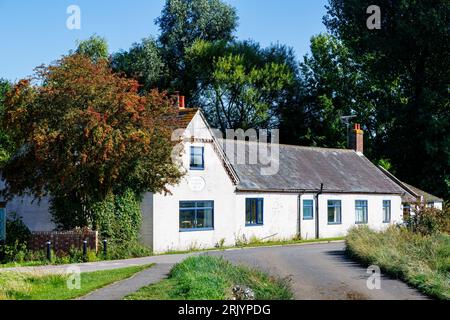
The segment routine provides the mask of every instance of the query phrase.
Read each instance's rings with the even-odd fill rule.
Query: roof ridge
[[[327,150],[332,151],[347,152],[351,152],[356,153],[353,149],[333,148],[320,147],[312,146],[307,146],[295,145],[278,143],[276,144],[284,147],[297,148],[306,149],[310,149]],[[226,142],[229,141],[233,141],[241,143],[262,143],[264,142],[252,141],[235,140],[223,138],[219,138],[219,140],[222,140]],[[265,144],[273,144],[271,143],[265,142]]]

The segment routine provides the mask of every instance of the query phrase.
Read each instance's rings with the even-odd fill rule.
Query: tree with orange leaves
[[[92,205],[103,201],[113,194],[119,194],[131,189],[137,196],[147,192],[166,192],[166,186],[178,182],[182,174],[171,160],[171,155],[175,142],[171,141],[172,129],[177,127],[175,102],[164,93],[155,90],[143,95],[138,94],[138,82],[113,73],[108,66],[108,61],[101,60],[94,63],[89,58],[76,54],[65,57],[53,65],[37,67],[35,78],[20,81],[10,90],[5,102],[3,125],[19,148],[4,167],[1,175],[7,184],[3,192],[5,196],[22,195],[29,192],[37,198],[49,195],[77,202],[83,212],[85,224],[95,228],[95,220]]]

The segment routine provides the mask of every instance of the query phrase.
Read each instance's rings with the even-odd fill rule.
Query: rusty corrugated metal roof
[[[390,179],[365,157],[352,150],[340,149],[326,149],[322,148],[279,145],[279,160],[274,160],[279,166],[279,171],[272,175],[262,175],[262,169],[269,167],[264,163],[269,163],[269,156],[259,155],[257,164],[248,162],[250,147],[255,148],[256,143],[230,140],[219,140],[229,161],[233,167],[239,179],[238,190],[245,191],[301,192],[311,192],[318,191],[322,183],[324,184],[324,192],[347,193],[403,194],[406,192]],[[237,162],[237,146],[245,150],[245,163]],[[267,144],[259,144],[263,147],[267,147]]]

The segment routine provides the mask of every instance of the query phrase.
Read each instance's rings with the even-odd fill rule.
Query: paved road
[[[364,268],[346,257],[344,243],[330,243],[328,244],[316,244],[261,248],[241,249],[203,253],[210,255],[221,256],[236,264],[242,264],[258,268],[275,276],[290,278],[293,291],[297,300],[359,300],[363,299],[390,300],[403,300],[428,299],[401,281],[382,276],[381,281],[381,290],[369,290],[366,284],[369,276]],[[120,299],[144,286],[157,282],[165,277],[172,266],[193,254],[185,254],[181,255],[166,255],[126,260],[80,264],[81,273],[102,270],[108,270],[148,264],[156,264],[152,268],[145,270],[131,278],[96,291],[83,298],[90,300],[109,300]],[[13,271],[24,272],[35,271],[47,273],[65,273],[68,266],[41,266],[43,267],[0,268],[0,272],[5,271]]]
[[[321,244],[265,248],[207,253],[211,255],[221,256],[234,263],[248,265],[281,277],[290,277],[296,300],[369,300],[373,299],[380,300],[398,300],[427,299],[424,296],[401,281],[382,276],[381,281],[381,290],[369,290],[366,283],[369,276],[366,269],[345,257],[345,243],[332,243],[328,244]]]

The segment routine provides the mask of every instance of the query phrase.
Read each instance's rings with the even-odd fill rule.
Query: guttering
[[[325,184],[321,183],[320,191],[317,193],[315,197],[316,201],[316,212],[315,216],[316,228],[316,239],[319,239],[320,232],[319,227],[319,197],[322,193],[323,195],[324,185]]]
[[[300,189],[269,189],[247,188],[241,188],[236,188],[236,192],[260,193],[278,193],[297,194],[301,193],[302,194],[316,194],[318,190],[316,189],[312,190]],[[401,196],[404,194],[400,192],[392,193],[394,192],[379,192],[357,191],[333,190],[326,190],[324,189],[322,193],[333,194],[357,194],[357,195],[361,194],[384,195],[397,195]]]

